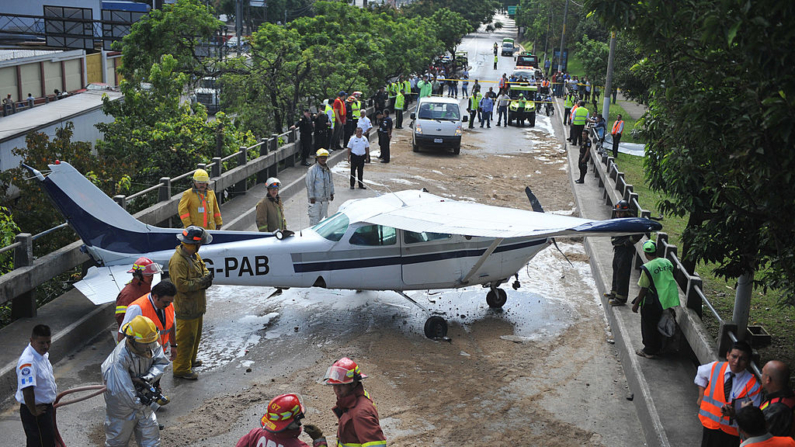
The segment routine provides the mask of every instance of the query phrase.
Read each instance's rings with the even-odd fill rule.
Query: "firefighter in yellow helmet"
[[[140,447],[155,447],[160,445],[159,427],[154,411],[167,400],[152,384],[160,379],[169,362],[158,342],[159,335],[153,321],[145,316],[138,316],[121,328],[126,340],[119,344],[101,365],[103,380],[107,388],[104,394],[106,404],[105,433],[105,446],[127,446],[134,432]]]
[[[178,213],[184,227],[186,228],[192,225],[201,227],[210,230],[220,230],[223,223],[219,206],[216,195],[209,187],[209,176],[206,170],[198,169],[194,172],[193,179],[193,187],[184,192],[178,206]]]
[[[322,148],[316,152],[316,164],[309,168],[305,179],[308,199],[308,212],[310,223],[312,227],[328,216],[328,210],[329,202],[333,201],[335,193],[331,170],[327,164],[329,153],[326,149]]]

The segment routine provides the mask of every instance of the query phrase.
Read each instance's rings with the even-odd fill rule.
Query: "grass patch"
[[[773,337],[772,345],[758,350],[763,364],[766,360],[777,359],[783,361],[794,369],[795,365],[795,307],[782,307],[778,305],[781,295],[781,291],[754,288],[749,319],[750,325],[762,325]],[[695,269],[702,279],[705,296],[724,320],[731,320],[734,306],[735,288],[736,280],[726,281],[713,275],[714,264],[701,264]],[[632,184],[642,206],[650,210],[653,216],[660,215],[657,205],[663,196],[647,187],[644,180],[643,165],[643,157],[620,154],[617,162],[628,183]],[[670,243],[681,247],[681,237],[686,225],[687,217],[672,217],[666,216],[663,222],[663,231],[668,234]],[[705,304],[703,322],[710,333],[717,336],[719,324]]]

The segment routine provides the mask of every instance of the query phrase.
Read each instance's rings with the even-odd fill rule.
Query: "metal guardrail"
[[[707,363],[715,359],[718,353],[728,348],[735,339],[736,325],[723,319],[706,297],[702,288],[702,280],[698,274],[690,274],[684,267],[677,255],[677,246],[670,244],[666,233],[658,232],[656,239],[659,255],[669,260],[674,266],[674,277],[680,290],[680,299],[683,295],[682,307],[685,312],[679,312],[677,316],[685,337],[701,363]],[[607,205],[613,206],[619,200],[627,200],[637,216],[651,218],[650,211],[643,209],[634,190],[633,185],[628,183],[624,175],[620,170],[613,157],[608,155],[606,148],[601,145],[593,127],[589,126],[588,130],[592,140],[598,142],[592,146],[591,160],[594,168],[594,175],[598,180],[599,186],[604,188],[604,198]],[[717,339],[706,332],[701,321],[704,304],[721,326]],[[636,244],[635,265],[643,262],[643,254]],[[752,367],[757,372],[755,363]]]
[[[24,233],[17,235],[14,243],[0,249],[0,254],[14,249],[15,269],[0,277],[0,305],[12,301],[12,318],[33,317],[36,313],[36,305],[33,293],[36,288],[53,277],[77,267],[90,258],[81,252],[82,240],[74,243],[34,260],[32,242],[36,239],[63,228],[69,224],[64,223],[35,235]],[[235,194],[244,194],[247,188],[246,184],[249,177],[257,175],[257,183],[262,183],[270,176],[276,175],[279,169],[294,166],[296,156],[300,155],[300,146],[296,129],[263,140],[250,147],[243,147],[237,152],[227,157],[227,162],[237,159],[236,166],[224,171],[222,159],[217,157],[209,164],[199,164],[198,168],[208,168],[211,172],[211,180],[216,190],[233,189]],[[168,223],[171,218],[177,216],[177,205],[182,193],[172,196],[171,186],[174,182],[188,178],[195,170],[172,178],[164,177],[161,182],[129,196],[118,195],[113,198],[124,209],[130,201],[142,197],[155,191],[159,193],[158,202],[134,216],[138,219],[150,224]],[[259,157],[248,160],[249,151],[259,149]],[[279,147],[278,138],[284,139],[285,144]],[[223,200],[221,193],[218,200]]]

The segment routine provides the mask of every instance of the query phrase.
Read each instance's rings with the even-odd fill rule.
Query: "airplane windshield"
[[[323,220],[312,228],[316,232],[323,237],[331,241],[339,241],[348,229],[349,223],[349,219],[344,213],[336,213],[336,214],[327,219]]]

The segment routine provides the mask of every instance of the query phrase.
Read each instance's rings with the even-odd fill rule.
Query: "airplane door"
[[[407,285],[425,285],[429,288],[442,287],[448,287],[462,277],[462,269],[460,259],[460,250],[456,250],[458,236],[452,236],[448,234],[430,233],[418,233],[407,231],[401,231],[401,237],[402,272],[403,282]]]

